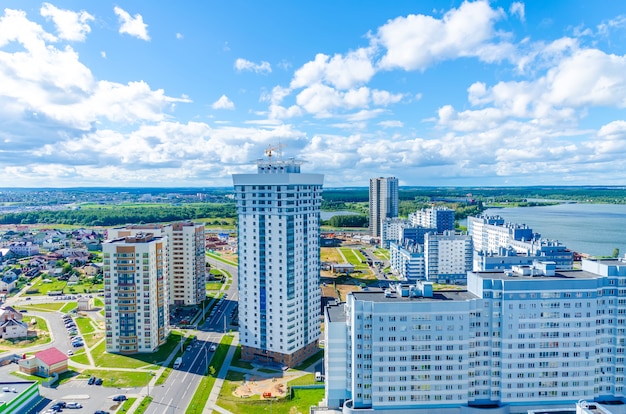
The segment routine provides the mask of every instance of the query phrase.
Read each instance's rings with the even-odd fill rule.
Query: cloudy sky
[[[361,0],[176,2],[161,0],[73,1],[0,0],[0,187],[154,186],[232,186],[231,174],[255,171],[253,163],[269,147],[279,147],[283,157],[302,159],[304,172],[324,173],[326,187],[365,186],[371,176],[397,176],[402,185],[435,186],[562,185],[624,185],[626,177],[626,1],[592,1],[365,1]]]

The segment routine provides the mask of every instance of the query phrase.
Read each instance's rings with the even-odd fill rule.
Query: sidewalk
[[[238,333],[233,333],[234,337],[222,366],[217,376],[206,404],[203,411],[204,414],[210,414],[214,411],[224,414],[232,414],[227,410],[222,408],[217,405],[217,400],[227,373],[230,368],[230,365],[236,349],[239,343],[238,338]]]

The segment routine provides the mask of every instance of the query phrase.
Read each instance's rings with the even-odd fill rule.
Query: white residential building
[[[369,223],[370,235],[374,237],[380,237],[382,232],[383,223],[386,218],[393,218],[398,216],[399,201],[398,190],[398,179],[394,177],[389,177],[385,178],[381,177],[370,179],[369,192]]]
[[[626,302],[626,263],[618,260],[585,261],[581,270],[559,271],[553,263],[538,263],[536,267],[518,267],[506,272],[469,272],[467,290],[433,292],[430,282],[418,282],[414,285],[398,285],[387,291],[368,290],[350,293],[345,303],[328,306],[325,311],[326,406],[343,408],[343,413],[434,413],[438,414],[491,413],[503,414],[522,413],[541,407],[570,408],[579,400],[623,403],[625,398]]]
[[[507,269],[519,263],[529,265],[536,261],[555,261],[558,270],[568,270],[573,268],[573,253],[564,245],[557,241],[542,239],[540,234],[534,232],[529,226],[505,222],[501,216],[484,216],[468,217],[467,221],[468,227],[468,233],[472,236],[475,252],[473,270],[486,270]]]
[[[169,334],[168,281],[167,242],[163,237],[155,236],[151,233],[141,233],[135,235],[109,240],[103,244],[103,263],[105,307],[106,352],[129,354],[135,353],[153,352],[166,341]]]
[[[389,248],[390,254],[390,267],[393,273],[400,276],[402,279],[410,281],[423,280],[426,278],[425,267],[425,260],[423,248],[423,245],[415,244],[411,244],[401,245],[392,241]]]
[[[320,211],[323,174],[300,174],[300,162],[295,160],[274,160],[270,157],[266,160],[258,160],[257,174],[237,174],[233,175],[238,214],[238,228],[239,266],[238,270],[240,342],[242,346],[242,358],[246,360],[258,359],[292,367],[317,352],[320,333],[321,293],[319,285],[320,257],[319,253]]]
[[[427,280],[435,282],[446,283],[465,282],[467,276],[467,272],[472,270],[473,260],[473,247],[471,235],[463,234],[456,234],[450,231],[446,231],[442,234],[437,234],[429,233],[425,234],[424,250],[425,262],[425,275]]]
[[[455,211],[449,208],[441,206],[433,206],[429,208],[420,210],[413,213],[409,214],[409,220],[413,226],[417,226],[436,229],[437,234],[449,230],[454,230],[455,218]]]
[[[403,229],[411,226],[410,221],[406,219],[403,219],[396,217],[392,218],[385,218],[382,223],[380,245],[384,248],[389,248],[389,242],[402,243]]]

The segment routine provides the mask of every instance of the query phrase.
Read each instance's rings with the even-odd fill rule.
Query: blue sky
[[[624,185],[626,175],[626,2],[558,1],[319,1],[313,2],[279,1],[175,2],[159,0],[109,2],[0,0],[0,187],[153,186],[231,186],[233,173],[250,172],[267,147],[280,145],[282,156],[304,160],[303,171],[325,174],[325,186],[366,186],[370,177],[397,176],[401,185],[436,186],[563,185]]]

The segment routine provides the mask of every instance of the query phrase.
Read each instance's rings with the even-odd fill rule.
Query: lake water
[[[622,258],[626,252],[626,205],[598,204],[561,204],[552,206],[487,209],[484,214],[501,216],[508,222],[527,225],[546,239],[557,240],[566,246],[571,250],[596,256],[611,256],[615,248],[619,248]]]

